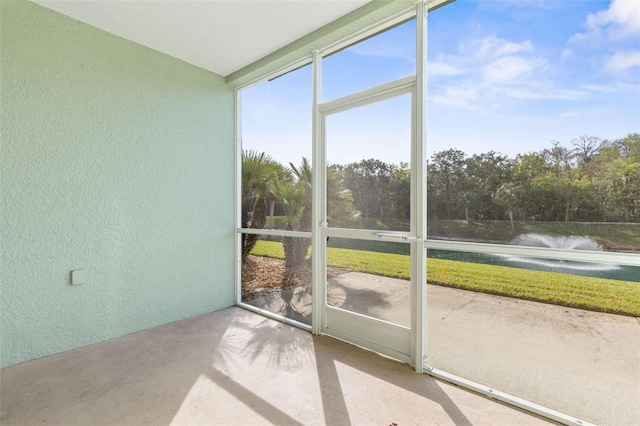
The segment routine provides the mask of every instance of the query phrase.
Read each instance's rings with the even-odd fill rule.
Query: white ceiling
[[[190,0],[31,0],[36,3],[106,31],[224,76],[228,75],[367,3],[372,0]]]

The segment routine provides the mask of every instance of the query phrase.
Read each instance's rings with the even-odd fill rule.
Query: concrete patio
[[[408,366],[328,337],[315,337],[305,331],[260,316],[239,308],[229,308],[224,310],[140,332],[105,342],[9,367],[2,370],[1,424],[6,425],[48,424],[53,425],[131,425],[136,424],[209,425],[214,424],[247,425],[269,424],[290,425],[408,425],[541,425],[549,422],[424,375],[418,375]]]
[[[429,365],[575,417],[601,425],[630,425],[640,418],[640,319],[484,294],[432,285],[427,285],[427,326],[428,330],[427,351]],[[408,281],[351,272],[329,280],[328,299],[332,305],[402,325],[409,326],[409,288]],[[272,291],[247,303],[307,323],[311,312],[311,298],[304,288]]]

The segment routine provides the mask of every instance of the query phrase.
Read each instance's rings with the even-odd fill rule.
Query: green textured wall
[[[234,303],[234,165],[234,93],[221,77],[25,1],[4,1],[0,3],[1,187],[1,304],[0,308],[1,366],[6,366],[222,308]],[[69,271],[85,268],[89,282],[79,286],[69,285]]]

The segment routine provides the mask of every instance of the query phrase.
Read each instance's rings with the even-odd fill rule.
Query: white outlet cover
[[[86,281],[86,271],[82,269],[78,269],[80,270],[72,270],[71,273],[71,284],[74,285],[84,284]]]

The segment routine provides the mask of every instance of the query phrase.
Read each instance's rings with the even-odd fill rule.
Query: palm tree
[[[263,229],[266,222],[266,199],[270,197],[269,185],[273,180],[284,178],[286,172],[282,165],[274,160],[264,152],[258,153],[252,150],[243,151],[242,156],[242,211],[241,224],[242,228]],[[242,234],[242,259],[244,262],[259,239],[260,235],[250,234]]]
[[[286,223],[283,230],[294,230],[294,224],[308,204],[310,199],[310,187],[300,180],[293,182],[289,180],[275,180],[269,186],[270,190],[281,204],[284,211]],[[308,244],[304,247],[304,254],[300,248],[301,242],[298,240],[308,240],[292,237],[283,237],[283,245],[285,256],[285,267],[287,271],[287,275],[291,275],[294,271],[304,260]]]
[[[303,157],[301,165],[297,167],[290,162],[290,166],[297,185],[304,189],[305,195],[302,204],[298,226],[298,231],[311,231],[312,223],[312,168],[307,158]],[[295,238],[292,243],[295,251],[293,255],[294,261],[297,265],[304,261],[310,245],[310,239],[306,238]]]
[[[294,230],[294,224],[297,223],[297,230],[310,232],[312,228],[312,181],[313,173],[311,164],[304,156],[299,166],[290,163],[291,173],[295,180],[284,183],[279,183],[272,191],[285,210],[286,222],[285,229]],[[339,172],[332,168],[327,168],[327,179],[328,195],[330,199],[329,208],[329,214],[334,215],[340,220],[353,220],[357,215],[353,208],[353,198],[350,191],[346,188]],[[296,271],[305,261],[310,245],[310,238],[284,237],[283,242],[287,275],[291,275],[301,271]]]

